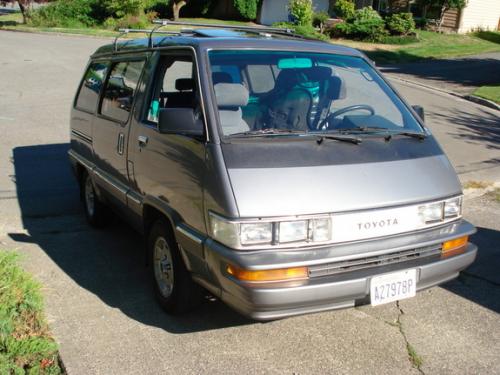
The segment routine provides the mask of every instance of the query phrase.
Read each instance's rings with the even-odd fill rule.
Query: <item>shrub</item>
[[[147,29],[151,22],[150,18],[157,13],[152,12],[145,14],[133,15],[129,14],[117,19],[117,18],[110,17],[104,21],[103,26],[108,29],[117,30],[121,28],[140,29]]]
[[[354,39],[358,39],[372,41],[378,41],[388,34],[385,29],[385,25],[384,21],[379,14],[370,7],[366,7],[361,9],[356,10],[354,16],[347,21],[334,26],[333,31],[334,36],[340,35],[349,37]]]
[[[259,0],[234,0],[234,5],[240,14],[244,19],[251,20],[255,20],[257,17],[257,13]]]
[[[347,20],[353,18],[355,13],[355,4],[350,0],[337,0],[333,6],[333,10],[336,16],[342,19]]]
[[[313,11],[312,0],[290,0],[288,7],[290,13],[293,18],[294,23],[301,26],[311,26],[313,18]]]
[[[145,4],[144,4],[143,0],[104,0],[105,6],[110,13],[118,18],[122,18],[127,15],[138,16],[143,12]]]
[[[33,11],[30,21],[30,24],[34,26],[51,27],[86,27],[95,25],[95,21],[92,17],[93,5],[91,1],[87,0],[60,0],[58,1],[39,8]]]
[[[311,39],[326,40],[330,39],[326,36],[316,31],[316,29],[312,26],[304,26],[298,25],[288,22],[277,22],[271,26],[275,27],[287,29],[291,29],[295,33]]]
[[[323,11],[321,12],[314,13],[313,18],[313,25],[314,27],[318,27],[320,28],[320,32],[323,33],[325,25],[327,21],[330,17],[328,13]]]
[[[415,23],[413,17],[411,13],[398,13],[390,15],[386,19],[386,26],[389,32],[393,35],[407,35],[415,32]]]

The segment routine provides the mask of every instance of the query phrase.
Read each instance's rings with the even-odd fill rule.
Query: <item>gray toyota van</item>
[[[303,39],[284,29],[240,27],[202,28],[195,24],[177,33],[160,30],[168,23],[162,20],[147,38],[118,40],[100,48],[91,56],[72,106],[70,162],[79,183],[86,216],[92,226],[105,226],[110,208],[145,236],[148,263],[153,287],[159,303],[168,313],[181,313],[195,306],[207,291],[247,317],[266,320],[369,303],[378,305],[415,296],[416,292],[453,279],[474,261],[478,248],[467,239],[476,229],[462,218],[462,190],[453,167],[424,122],[423,108],[409,106],[366,56],[354,49]]]

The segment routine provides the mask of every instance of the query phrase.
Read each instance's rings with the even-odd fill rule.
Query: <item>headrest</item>
[[[193,91],[194,89],[194,80],[189,78],[180,78],[175,81],[175,87],[177,91]]]
[[[236,107],[247,106],[249,99],[249,93],[247,89],[241,84],[233,83],[217,83],[214,87],[218,107]]]
[[[331,76],[328,81],[327,97],[332,100],[346,99],[346,90],[344,82],[342,78],[337,76]]]
[[[213,73],[212,74],[212,80],[214,85],[220,83],[233,83],[233,80],[230,74],[226,72],[215,72]]]
[[[299,73],[297,70],[293,69],[285,69],[281,70],[276,80],[275,87],[282,89],[287,89],[291,88],[295,86],[299,83]]]

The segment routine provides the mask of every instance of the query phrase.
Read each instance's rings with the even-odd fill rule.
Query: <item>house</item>
[[[288,21],[289,17],[288,6],[289,0],[263,0],[262,3],[259,16],[258,18],[258,22],[264,25],[271,25],[276,22],[281,22]],[[329,0],[313,0],[313,7],[316,12],[329,10]]]
[[[452,32],[465,33],[477,30],[500,30],[500,0],[468,0],[466,7],[461,10],[451,9],[446,12],[443,18],[442,30]],[[387,12],[390,6],[393,11],[413,12],[415,16],[422,16],[430,19],[435,18],[439,18],[440,8],[430,9],[422,9],[416,0],[353,0],[358,9],[363,7],[370,6],[381,13]],[[287,7],[289,0],[263,0],[258,21],[265,25],[270,25],[276,22],[289,21],[289,15]],[[313,5],[316,12],[321,11],[329,11],[329,0],[313,0]]]

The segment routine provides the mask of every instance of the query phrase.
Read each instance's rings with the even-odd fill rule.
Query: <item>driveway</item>
[[[500,205],[492,195],[466,201],[466,217],[480,228],[474,239],[482,248],[478,261],[457,280],[421,293],[412,299],[377,307],[370,306],[303,316],[266,323],[257,323],[243,318],[218,301],[207,300],[199,310],[181,317],[171,317],[164,314],[154,301],[143,262],[141,238],[122,222],[115,218],[104,231],[93,230],[85,223],[78,199],[78,192],[67,165],[69,107],[89,54],[106,40],[64,36],[0,32],[0,130],[0,247],[24,253],[24,266],[44,284],[48,318],[54,334],[61,346],[61,356],[69,374],[247,373],[346,374],[427,374],[500,373],[500,281],[498,275],[500,264]],[[397,84],[398,88],[412,104],[423,104],[427,109],[429,125],[463,178],[486,178],[497,181],[500,158],[499,120],[497,113],[473,104],[417,87]],[[415,364],[419,358],[422,362],[419,370]]]

